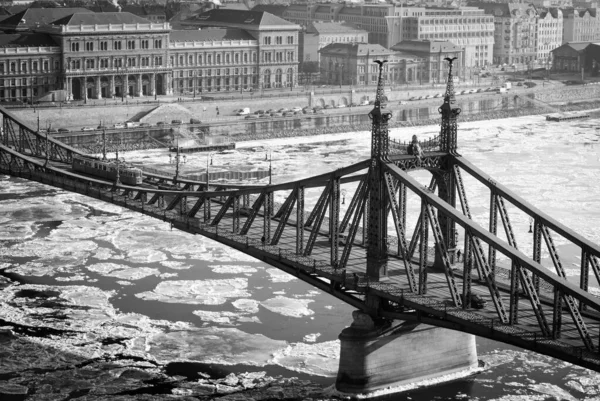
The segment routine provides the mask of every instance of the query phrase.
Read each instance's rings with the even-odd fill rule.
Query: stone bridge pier
[[[418,386],[420,381],[447,381],[472,374],[478,367],[475,336],[465,333],[431,326],[414,322],[406,322],[394,325],[388,321],[374,321],[367,313],[357,310],[353,312],[353,323],[340,334],[341,348],[338,374],[335,387],[338,392],[357,397],[379,396],[385,393],[393,393],[403,391]]]

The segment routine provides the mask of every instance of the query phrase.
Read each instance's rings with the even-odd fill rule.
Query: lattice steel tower
[[[379,66],[379,75],[375,102],[373,110],[369,114],[372,123],[371,166],[369,172],[369,188],[367,226],[367,274],[372,278],[378,279],[387,275],[388,246],[387,241],[387,218],[389,201],[384,176],[384,164],[388,161],[389,137],[388,122],[392,116],[391,112],[381,108],[381,104],[384,100],[384,92],[383,88],[384,80],[383,73],[384,65],[387,61],[374,60]]]

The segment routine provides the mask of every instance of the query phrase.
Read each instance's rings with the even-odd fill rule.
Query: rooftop
[[[234,28],[208,28],[200,30],[172,30],[169,37],[170,42],[193,42],[233,40],[255,40],[255,38],[242,29]]]
[[[350,23],[344,22],[313,22],[309,24],[306,32],[309,33],[330,34],[353,33],[366,33],[366,31],[358,28],[354,25]]]
[[[55,47],[59,46],[49,35],[41,33],[23,32],[22,33],[10,34],[4,34],[0,35],[0,48],[30,47]]]
[[[253,11],[225,9],[213,9],[208,11],[197,14],[183,21],[183,24],[189,26],[212,26],[235,27],[246,29],[266,29],[276,27],[284,27],[288,29],[300,28],[299,26],[265,11]]]
[[[51,23],[54,21],[76,13],[82,13],[93,14],[93,12],[84,8],[51,8],[47,9],[35,8],[30,8],[8,17],[0,22],[0,28],[7,30],[27,30],[40,25],[46,25]]]
[[[67,26],[78,25],[96,25],[119,24],[147,24],[151,21],[127,12],[117,12],[95,13],[87,12],[89,13],[77,13],[69,15],[54,21],[51,25],[63,25]]]

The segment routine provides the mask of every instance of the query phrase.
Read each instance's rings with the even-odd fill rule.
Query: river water
[[[65,366],[103,356],[125,355],[173,367],[175,362],[230,371],[265,371],[269,374],[308,379],[325,386],[333,384],[337,369],[339,348],[338,335],[351,321],[351,307],[276,269],[204,238],[170,230],[167,224],[102,202],[23,180],[4,177],[0,183],[0,272],[22,284],[10,283],[0,293],[0,328],[19,325],[57,331],[52,335],[27,336],[27,345],[14,346],[0,362],[0,388],[8,382],[31,388],[41,378],[29,372],[30,368]],[[477,166],[539,208],[596,243],[600,243],[600,133],[597,119],[549,124],[540,115],[502,120],[467,123],[459,125],[459,152]],[[399,400],[464,399],[493,400],[598,399],[600,395],[600,375],[548,357],[484,339],[477,339],[478,355],[487,367],[476,376],[432,387],[413,390],[391,398]],[[369,157],[370,135],[367,131],[341,134],[240,143],[235,151],[214,154],[211,169],[248,169],[269,168],[264,155],[271,155],[274,184],[307,177],[345,166]],[[474,219],[486,227],[489,196],[483,186],[468,178],[464,179]],[[173,169],[165,149],[125,153],[124,158],[131,162],[143,162],[156,168]],[[520,248],[531,254],[528,218],[508,208]],[[570,279],[577,283],[578,254],[555,237]],[[415,133],[422,139],[437,135],[439,126],[391,130],[391,138],[407,141]],[[206,154],[188,155],[182,173],[203,173],[207,162]],[[418,202],[409,207],[408,226],[412,228],[418,213]],[[307,208],[318,199],[318,191],[307,193]],[[426,185],[429,174],[416,171],[416,177]],[[344,186],[347,200],[352,196],[355,185]]]

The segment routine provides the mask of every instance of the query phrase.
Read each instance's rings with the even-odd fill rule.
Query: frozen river
[[[265,371],[270,375],[296,376],[326,385],[332,384],[337,370],[339,346],[337,336],[351,321],[351,307],[272,267],[209,240],[169,229],[169,225],[118,207],[28,181],[4,177],[0,183],[0,271],[23,284],[7,283],[0,295],[0,344],[10,330],[28,336],[7,341],[0,358],[0,386],[40,387],[41,376],[32,368],[67,371],[86,361],[123,355],[139,363],[173,367],[179,362],[234,371]],[[459,124],[459,152],[487,173],[547,213],[594,242],[600,244],[600,131],[596,131],[597,119],[559,124],[546,122],[541,115],[503,120]],[[410,391],[393,399],[545,400],[551,397],[570,400],[600,397],[600,375],[547,357],[478,338],[479,358],[486,363],[486,370],[473,377],[431,388]],[[345,166],[370,156],[370,132],[359,132],[323,136],[240,143],[235,151],[215,154],[211,168],[268,168],[264,155],[271,152],[274,184],[307,177]],[[490,200],[484,186],[465,180],[473,217],[485,227]],[[159,168],[172,169],[167,150],[124,153],[126,161],[147,163]],[[528,218],[511,214],[518,243],[525,252],[531,254]],[[392,130],[390,137],[407,141],[415,133],[422,139],[438,134],[439,126]],[[182,174],[203,172],[206,167],[207,155],[189,155]],[[564,263],[571,278],[576,282],[578,255],[564,248]],[[409,209],[409,227],[413,226],[417,209]],[[316,200],[317,192],[307,194],[307,207]],[[414,175],[425,184],[429,176],[422,172]],[[347,198],[352,195],[353,186],[347,186]],[[107,384],[99,381],[93,386],[106,388]],[[48,392],[57,390],[49,382]]]

